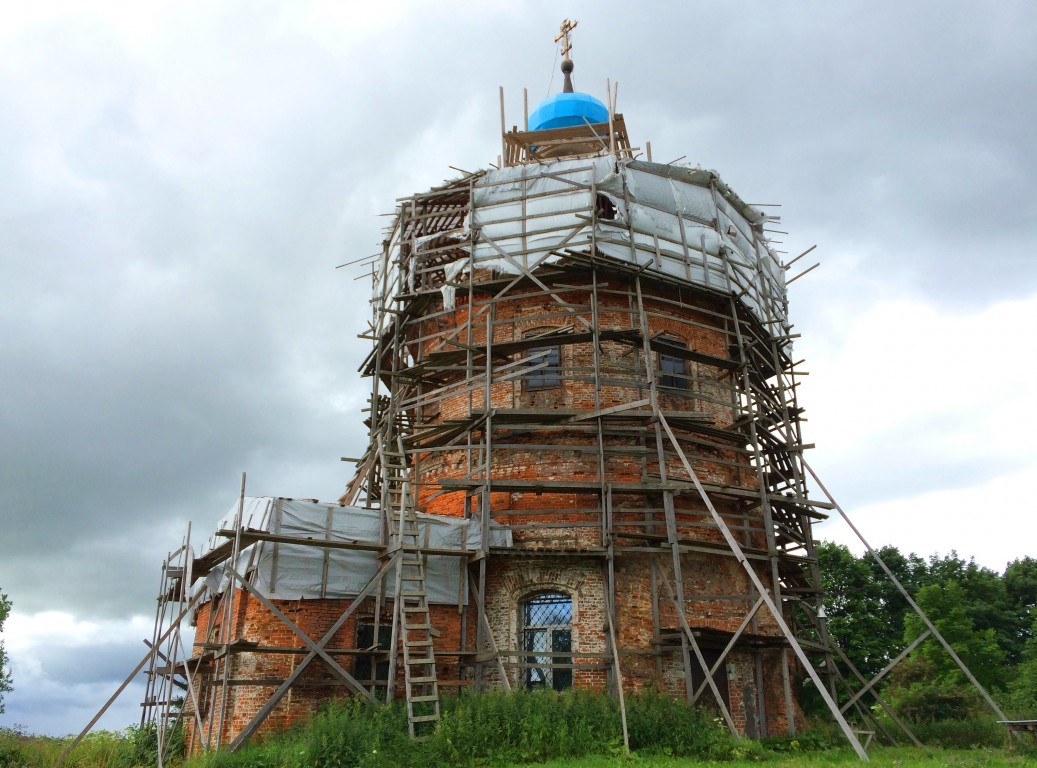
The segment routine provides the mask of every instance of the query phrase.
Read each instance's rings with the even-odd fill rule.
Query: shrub
[[[209,768],[303,768],[309,765],[307,748],[304,742],[287,734],[280,734],[265,741],[252,743],[234,753],[223,751],[210,753],[190,760],[187,765],[202,766]]]
[[[747,745],[756,743],[735,740],[729,733],[719,716],[707,711],[688,707],[686,703],[651,690],[647,690],[627,698],[627,718],[631,750],[678,756],[691,756],[709,759],[728,759],[753,749]]]
[[[127,760],[126,768],[134,766],[157,766],[158,738],[158,728],[156,723],[149,723],[139,727],[134,726],[126,729],[125,736],[129,743],[125,756]],[[178,766],[183,760],[186,748],[186,734],[183,721],[179,720],[167,727],[164,740],[164,765]]]
[[[622,731],[618,702],[608,695],[570,689],[561,693],[550,691],[489,692],[442,699],[442,719],[427,740],[417,743],[409,738],[404,702],[377,707],[351,699],[326,706],[299,732],[270,736],[266,742],[251,743],[235,753],[216,753],[191,759],[187,768],[390,768],[416,768],[438,764],[467,767],[566,760],[589,756],[614,756],[622,753]],[[657,693],[647,692],[628,696],[626,702],[631,748],[645,753],[716,760],[761,758],[766,751],[755,741],[733,739],[718,718]]]
[[[973,718],[914,724],[910,726],[917,738],[924,744],[935,747],[959,749],[973,749],[981,747],[998,747],[1004,745],[1006,738],[1005,726],[996,722],[996,717],[974,717]]]
[[[890,675],[890,682],[886,694],[893,709],[910,723],[929,723],[942,720],[963,721],[970,719],[982,710],[983,704],[975,688],[965,682],[956,668],[950,672],[941,675],[939,667],[926,656],[916,655],[902,662]]]
[[[550,691],[504,693],[492,692],[449,699],[441,722],[431,743],[441,761],[456,765],[470,765],[480,761],[501,762],[540,762],[545,760],[615,752],[621,748],[622,736],[617,704],[608,696],[572,690],[561,693]]]
[[[4,727],[0,729],[0,768],[15,768],[29,764],[29,757],[25,744],[26,737],[20,730]]]
[[[414,765],[424,751],[424,743],[415,744],[409,737],[405,706],[399,702],[391,706],[373,706],[356,699],[351,699],[324,707],[310,723],[306,732],[306,750],[311,765],[317,768],[344,768],[348,766]]]
[[[767,751],[778,753],[813,752],[842,749],[848,746],[848,741],[837,724],[821,722],[811,723],[807,730],[794,734],[785,734],[762,739],[760,743]]]

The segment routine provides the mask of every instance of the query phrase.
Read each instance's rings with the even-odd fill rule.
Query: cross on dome
[[[598,99],[588,94],[575,92],[571,78],[574,66],[568,54],[572,47],[570,35],[578,22],[565,19],[561,25],[559,34],[555,38],[555,43],[562,42],[561,51],[564,57],[561,66],[564,77],[564,85],[561,93],[552,95],[540,103],[529,117],[529,129],[533,131],[605,123],[609,122],[609,112],[607,107]]]
[[[564,39],[564,42],[561,50],[561,54],[566,57],[571,48],[570,33],[574,30],[579,21],[571,21],[565,18],[560,27],[560,34],[553,39],[556,43]]]
[[[564,41],[562,45],[561,52],[563,59],[561,67],[564,77],[563,93],[573,93],[574,90],[571,79],[571,74],[574,68],[573,62],[568,54],[572,47],[570,35],[577,25],[579,21],[572,21],[565,19],[560,27],[560,32],[554,39],[555,42]]]

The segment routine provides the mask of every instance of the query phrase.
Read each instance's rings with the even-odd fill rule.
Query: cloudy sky
[[[822,266],[791,286],[792,314],[810,375],[801,388],[812,464],[871,541],[925,554],[955,550],[995,569],[1035,551],[1037,348],[1029,331],[1037,316],[1037,8],[1028,2],[686,2],[637,6],[607,1],[431,3],[407,2],[54,2],[3,3],[0,43],[0,586],[16,606],[2,634],[16,675],[0,723],[56,735],[80,730],[144,654],[163,556],[179,544],[189,520],[205,535],[234,503],[243,470],[250,494],[337,498],[364,440],[360,412],[368,388],[355,371],[363,358],[367,284],[343,263],[375,252],[394,199],[495,161],[500,148],[497,86],[505,86],[509,126],[521,122],[523,86],[533,104],[561,85],[554,36],[563,17],[579,19],[573,50],[576,87],[603,97],[606,77],[619,81],[619,102],[636,146],[650,140],[657,162],[680,158],[716,170],[750,203],[782,203],[784,250],[794,255],[817,243]],[[101,724],[120,728],[138,719],[141,687],[134,686]],[[820,534],[849,543],[845,529],[829,524]]]

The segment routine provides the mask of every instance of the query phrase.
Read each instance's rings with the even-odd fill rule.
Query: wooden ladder
[[[389,498],[393,511],[390,517],[390,533],[393,544],[402,550],[396,576],[395,605],[402,649],[409,731],[411,736],[420,740],[431,734],[440,718],[440,702],[434,652],[434,638],[437,633],[432,625],[428,601],[425,558],[419,550],[421,546],[417,518],[406,477],[405,456],[401,450],[383,457],[389,482]]]

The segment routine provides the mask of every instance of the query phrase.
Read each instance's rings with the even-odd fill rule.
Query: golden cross
[[[579,21],[570,21],[566,18],[560,26],[560,34],[553,39],[557,43],[565,38],[561,51],[562,57],[566,56],[571,49],[570,33],[574,30]]]

